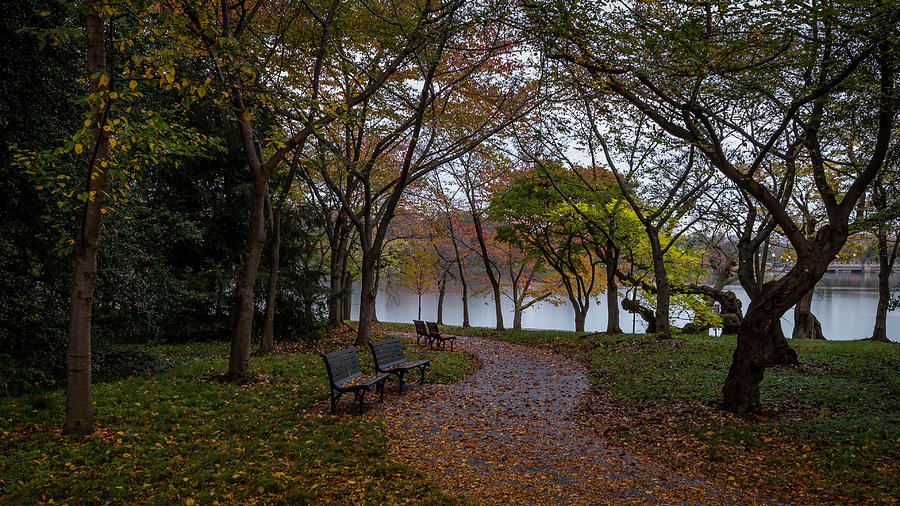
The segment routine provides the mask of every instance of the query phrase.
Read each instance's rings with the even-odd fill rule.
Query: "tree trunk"
[[[443,326],[443,310],[444,300],[446,289],[447,270],[445,269],[440,282],[439,287],[439,294],[437,308],[437,319],[436,323]]]
[[[518,330],[522,330],[522,315],[523,311],[520,307],[516,307],[514,311],[513,329]]]
[[[349,274],[349,266],[346,265],[346,259],[343,277],[342,300],[342,321],[352,319],[351,313],[353,289],[352,291],[353,280]]]
[[[723,387],[723,404],[726,410],[738,413],[750,413],[759,407],[759,386],[766,367],[782,364],[791,359],[796,363],[796,353],[784,343],[783,334],[779,336],[780,318],[796,301],[796,294],[809,292],[825,272],[829,263],[847,237],[836,234],[828,237],[821,231],[823,243],[814,246],[815,256],[799,257],[793,269],[783,277],[764,285],[760,294],[749,306],[738,333],[738,341],[731,366]]]
[[[619,313],[618,286],[616,282],[616,273],[618,269],[618,254],[612,241],[607,240],[606,250],[607,254],[605,256],[607,283],[606,292],[608,316],[606,332],[609,334],[623,334],[619,321],[620,317]]]
[[[90,119],[91,141],[89,170],[86,185],[89,197],[86,201],[78,238],[75,247],[73,280],[70,305],[66,375],[66,418],[63,430],[64,434],[91,434],[94,429],[92,399],[91,354],[91,329],[92,305],[97,273],[96,261],[107,189],[110,183],[108,172],[100,165],[109,158],[109,139],[103,129],[106,113],[100,102],[108,104],[109,89],[100,80],[100,76],[107,76],[104,21],[90,4],[91,11],[85,18],[85,33],[87,41],[87,59],[86,63],[89,79],[89,89],[93,109]]]
[[[452,220],[448,218],[449,225],[449,229],[454,247],[459,276],[459,280],[461,285],[461,294],[463,314],[463,319],[462,326],[466,328],[470,327],[467,288],[467,284],[462,261],[453,226]]]
[[[655,322],[657,336],[666,339],[671,338],[671,329],[669,321],[670,307],[670,288],[668,280],[667,273],[664,263],[663,254],[656,230],[648,227],[647,231],[650,241],[652,251],[654,267],[654,273],[657,289],[656,297],[657,295]]]
[[[269,276],[267,288],[266,305],[264,323],[262,335],[258,352],[261,354],[268,354],[274,350],[274,319],[280,259],[280,238],[281,210],[280,206],[273,213],[272,217],[273,227],[273,234],[271,246],[271,250]]]
[[[587,309],[575,309],[575,332],[585,332],[585,324]]]
[[[483,232],[480,216],[477,212],[473,210],[472,215],[478,241],[485,269],[492,287],[495,306],[496,326],[496,330],[504,330],[499,281],[495,275],[489,257]]]
[[[244,265],[235,293],[235,322],[227,378],[236,379],[246,376],[249,366],[252,324],[255,312],[254,301],[254,289],[265,241],[265,228],[264,207],[267,190],[267,180],[260,172],[254,171],[254,188],[251,212],[250,230],[248,234],[247,251],[244,257]],[[247,156],[256,156],[252,152]]]
[[[886,228],[883,223],[879,225],[878,236],[878,247],[879,265],[878,288],[879,296],[876,311],[875,323],[871,337],[872,341],[889,342],[886,327],[886,320],[890,302],[890,278],[896,258],[900,249],[900,235],[895,235],[893,248],[889,248]]]
[[[422,305],[421,301],[422,299],[422,295],[423,294],[419,293],[417,295],[418,303],[417,320],[422,320],[421,312],[422,310]]]
[[[879,295],[876,312],[875,323],[871,339],[874,341],[889,342],[886,327],[886,321],[890,298],[890,278],[892,266],[882,262],[879,267],[878,288]]]
[[[795,339],[817,339],[824,340],[825,338],[822,332],[821,324],[811,310],[811,306],[814,290],[809,290],[801,299],[795,307],[794,314],[794,326],[792,336]]]
[[[357,338],[355,342],[355,346],[364,346],[371,340],[371,325],[375,316],[376,286],[375,261],[370,252],[364,252],[363,257],[361,273],[361,284],[360,303]]]
[[[345,287],[344,277],[346,273],[348,252],[349,227],[344,226],[340,216],[335,226],[335,232],[330,242],[331,252],[329,282],[330,293],[328,301],[329,323],[333,325],[340,324],[343,320],[351,318],[343,309],[343,298]]]

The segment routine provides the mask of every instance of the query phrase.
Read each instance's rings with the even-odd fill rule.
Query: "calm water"
[[[877,301],[876,277],[845,273],[841,274],[829,274],[816,286],[812,309],[821,322],[826,338],[832,340],[849,340],[869,337],[874,325],[875,308]],[[398,287],[387,285],[381,289],[377,303],[376,314],[381,321],[409,322],[417,317],[417,295]],[[574,312],[568,303],[558,306],[545,302],[531,307],[523,313],[523,328],[574,330]],[[493,302],[489,291],[485,291],[469,298],[470,323],[474,326],[495,326]],[[445,296],[443,323],[459,325],[462,321],[462,305],[459,292],[451,288]],[[588,311],[585,326],[587,331],[601,331],[606,329],[607,308],[604,297]],[[437,292],[422,295],[422,318],[435,321],[437,312]],[[642,332],[646,329],[641,319],[620,310],[620,324],[623,330]],[[888,312],[887,328],[889,339],[900,342],[900,311]],[[510,329],[513,319],[513,304],[506,298],[503,305],[505,326]],[[786,336],[790,337],[793,327],[793,311],[789,310],[782,318],[782,326]],[[747,308],[749,301],[744,291],[738,286],[730,286]],[[352,312],[355,318],[359,313],[358,285],[354,294]],[[676,315],[676,324],[680,326],[687,322]]]

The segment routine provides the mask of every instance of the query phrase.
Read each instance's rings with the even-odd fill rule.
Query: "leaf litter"
[[[546,350],[485,339],[458,336],[456,346],[476,354],[483,367],[455,385],[415,385],[401,395],[389,394],[383,404],[376,404],[365,416],[383,421],[392,459],[418,470],[450,494],[473,503],[535,504],[540,503],[594,504],[599,503],[632,504],[644,503],[771,504],[778,501],[740,490],[731,482],[718,482],[670,469],[609,442],[582,421],[592,393],[589,373],[580,362]],[[622,420],[628,426],[634,421]]]

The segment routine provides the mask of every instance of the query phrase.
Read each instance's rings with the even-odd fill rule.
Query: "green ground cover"
[[[275,355],[251,359],[251,368],[255,381],[240,385],[219,382],[212,379],[226,370],[227,343],[202,343],[157,347],[157,351],[174,365],[160,372],[95,384],[94,393],[97,434],[78,440],[60,435],[64,404],[63,392],[53,392],[39,398],[5,398],[0,405],[0,504],[72,503],[227,504],[280,503],[444,503],[453,502],[414,471],[387,460],[386,442],[379,423],[348,414],[329,415],[320,403],[328,394],[325,369],[316,349],[282,348]],[[452,382],[475,369],[475,362],[469,354],[416,350],[407,342],[409,358],[430,357],[433,366],[425,376],[428,382]],[[363,372],[372,371],[370,352],[360,349]],[[351,397],[343,396],[343,413],[353,413]]]
[[[578,358],[588,365],[595,381],[595,393],[586,408],[589,420],[605,438],[676,468],[695,471],[753,490],[801,502],[900,502],[900,344],[863,341],[790,341],[800,358],[801,366],[769,369],[760,388],[764,410],[752,419],[736,417],[716,409],[735,345],[735,337],[687,335],[664,341],[648,335],[604,335],[554,331],[502,331],[443,326],[446,333],[487,337],[548,348]]]

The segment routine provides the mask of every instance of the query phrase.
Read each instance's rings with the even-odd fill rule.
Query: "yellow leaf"
[[[102,74],[99,79],[99,85],[102,87],[108,86],[109,82],[109,76],[105,74]]]
[[[245,121],[251,121],[253,117],[250,111],[246,110],[244,110],[242,116]]]
[[[76,154],[81,154],[83,150],[83,148],[82,144],[78,143],[76,143],[74,147],[74,150]]]
[[[204,97],[206,93],[206,89],[201,87],[197,89],[197,93],[200,98]]]
[[[137,82],[135,80],[131,80],[128,85],[131,90],[135,90],[137,86]]]
[[[116,139],[112,137],[110,137],[109,142],[110,147],[114,148],[115,146],[116,148],[117,143]]]
[[[90,126],[91,122],[91,120],[89,119],[85,119],[84,123],[82,124],[86,127]]]
[[[175,79],[175,77],[173,73],[167,73],[165,76],[166,81],[170,83],[173,83]]]
[[[185,504],[189,506],[192,506],[194,503],[195,505],[195,500],[192,498],[188,498],[185,500]]]

